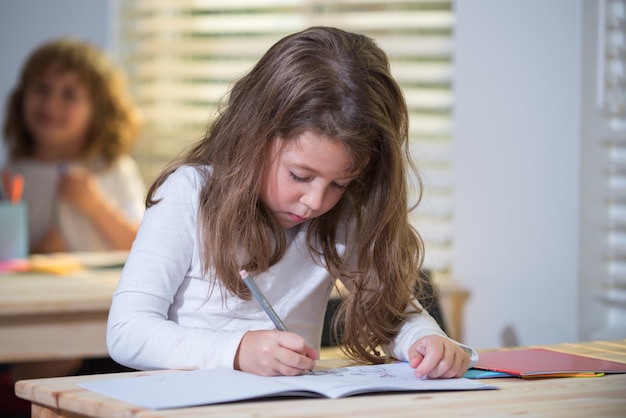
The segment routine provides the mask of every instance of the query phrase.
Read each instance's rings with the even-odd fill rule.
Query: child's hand
[[[249,331],[243,336],[235,357],[234,365],[235,369],[265,376],[282,375],[290,376],[303,374],[307,370],[312,369],[315,365],[315,361],[318,357],[318,353],[313,349],[305,344],[304,339],[295,333],[279,331]]]
[[[462,377],[468,369],[470,362],[470,356],[458,345],[452,341],[443,337],[436,335],[430,335],[420,339],[412,345],[409,351],[409,363],[411,367],[415,369],[415,373],[416,377],[421,378],[427,376],[430,378],[449,378]]]
[[[102,196],[95,177],[90,171],[81,167],[73,167],[59,178],[58,193],[59,197],[74,206],[87,213],[93,210],[97,210],[101,206]]]

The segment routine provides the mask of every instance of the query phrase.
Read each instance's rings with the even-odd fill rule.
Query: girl
[[[32,52],[24,64],[18,84],[9,98],[4,130],[9,159],[6,169],[12,174],[23,174],[25,181],[23,199],[27,203],[30,250],[34,253],[86,251],[129,250],[136,234],[143,211],[144,185],[135,162],[128,154],[137,134],[138,120],[124,89],[122,74],[101,50],[82,41],[71,39],[58,39],[42,45]],[[0,414],[6,412],[3,408],[15,403],[29,409],[28,404],[16,399],[13,393],[13,385],[16,380],[67,375],[91,370],[97,372],[121,369],[109,359],[93,359],[83,364],[82,358],[56,361],[18,363],[0,367]]]
[[[128,154],[137,134],[137,117],[125,92],[121,73],[100,49],[81,41],[70,39],[58,39],[41,46],[32,53],[25,63],[18,84],[9,99],[4,133],[9,155],[8,168],[12,174],[21,173],[25,179],[24,198],[29,208],[29,236],[32,252],[129,250],[136,234],[143,211],[144,186],[136,164]]]
[[[149,190],[145,217],[113,298],[108,325],[107,342],[111,356],[120,363],[139,369],[228,367],[263,375],[297,375],[315,366],[326,303],[337,278],[349,289],[339,313],[344,325],[343,346],[349,356],[364,362],[382,362],[382,353],[410,362],[417,377],[446,378],[462,376],[477,353],[449,339],[412,296],[423,258],[423,242],[408,222],[407,169],[412,168],[408,151],[407,109],[401,90],[391,75],[386,55],[370,38],[332,28],[316,27],[288,36],[275,44],[233,88],[226,106],[211,125],[203,139],[162,173]],[[278,331],[245,286],[238,272],[243,268],[252,274],[258,285],[291,332]]]

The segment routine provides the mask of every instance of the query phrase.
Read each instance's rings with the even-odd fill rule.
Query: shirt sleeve
[[[107,325],[107,345],[111,357],[119,363],[139,370],[162,369],[189,369],[219,367],[233,367],[234,356],[245,331],[226,332],[205,327],[186,327],[170,319],[169,312],[178,291],[192,267],[192,258],[197,250],[196,223],[198,204],[198,192],[203,181],[198,171],[194,168],[184,167],[171,174],[154,196],[161,200],[146,211],[136,239],[122,273],[119,285],[114,294]]]

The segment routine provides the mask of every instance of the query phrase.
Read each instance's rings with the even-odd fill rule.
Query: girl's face
[[[26,86],[23,104],[23,110],[26,127],[35,142],[35,157],[49,159],[63,159],[79,157],[86,140],[87,133],[93,112],[93,107],[86,84],[81,80],[76,72],[69,70],[62,71],[55,65],[51,65],[37,77]]]
[[[334,207],[342,196],[347,186],[354,179],[354,173],[350,171],[352,166],[349,154],[341,143],[307,131],[294,140],[286,141],[280,138],[276,139],[262,186],[260,198],[263,203],[276,217],[283,228],[289,228],[322,215]]]

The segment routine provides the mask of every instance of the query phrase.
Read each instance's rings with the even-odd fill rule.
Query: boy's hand
[[[422,378],[426,376],[429,378],[453,378],[462,377],[468,369],[470,362],[470,357],[465,350],[452,341],[443,337],[436,335],[431,335],[422,338],[415,342],[409,350],[409,363],[411,367],[415,369],[415,377]]]
[[[267,376],[282,375],[289,376],[300,375],[314,367],[318,354],[315,350],[305,344],[304,339],[295,333],[279,331],[249,331],[243,336],[235,357],[234,369]]]

